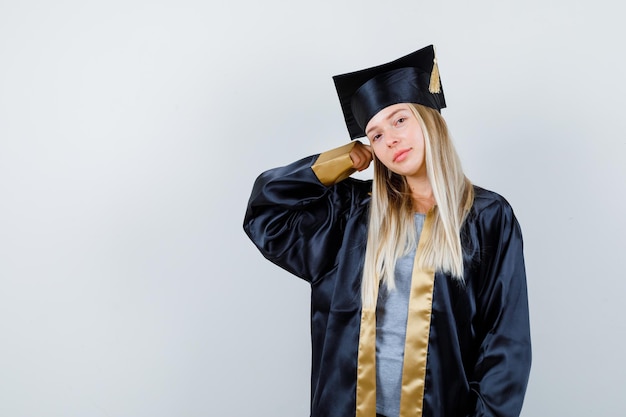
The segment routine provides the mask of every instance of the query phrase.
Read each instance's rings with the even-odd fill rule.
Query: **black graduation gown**
[[[465,255],[465,285],[441,272],[435,273],[423,403],[423,417],[491,416],[512,417],[520,413],[530,370],[531,354],[527,294],[521,231],[511,208],[503,197],[475,186],[475,199],[461,234]],[[245,216],[244,230],[265,257],[274,263],[311,284],[311,332],[312,346],[311,417],[355,417],[357,363],[361,309],[360,286],[366,241],[371,182],[348,178],[331,185],[322,183],[314,171],[318,156],[311,156],[286,166],[270,170],[260,175],[254,185]]]

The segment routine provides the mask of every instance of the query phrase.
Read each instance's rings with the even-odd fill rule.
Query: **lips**
[[[400,162],[404,160],[407,156],[411,149],[409,147],[408,149],[404,149],[396,152],[393,156],[393,162]]]

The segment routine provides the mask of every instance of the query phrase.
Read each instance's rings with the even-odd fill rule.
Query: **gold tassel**
[[[429,92],[433,94],[439,93],[441,92],[440,77],[439,72],[436,55],[435,55],[433,59],[433,66],[430,79],[429,88]],[[434,54],[434,49],[433,52]]]

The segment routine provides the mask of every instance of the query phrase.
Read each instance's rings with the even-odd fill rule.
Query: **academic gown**
[[[348,154],[351,145],[308,157],[286,166],[263,172],[255,182],[245,215],[244,230],[265,257],[277,265],[310,283],[312,360],[310,416],[315,417],[375,416],[375,411],[357,403],[359,336],[362,312],[360,291],[366,241],[371,182],[346,177],[353,172]],[[519,417],[529,375],[531,356],[527,293],[521,231],[512,209],[505,199],[497,194],[475,186],[475,199],[461,232],[461,239],[464,252],[464,283],[439,271],[435,271],[429,308],[430,322],[426,336],[427,352],[422,393],[413,401],[420,406],[403,416],[445,417],[478,416]],[[406,345],[404,359],[414,354],[413,347]]]

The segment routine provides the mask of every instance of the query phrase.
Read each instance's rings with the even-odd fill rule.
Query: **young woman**
[[[356,142],[262,173],[253,188],[244,220],[244,230],[266,258],[310,283],[312,348],[311,409],[312,417],[409,417],[519,416],[529,375],[531,356],[527,295],[521,231],[510,205],[500,195],[472,185],[466,178],[440,112],[445,104],[432,45],[392,62],[334,78],[351,139],[367,136],[369,146]],[[348,177],[354,172],[366,168],[374,161],[374,180],[364,181]]]

